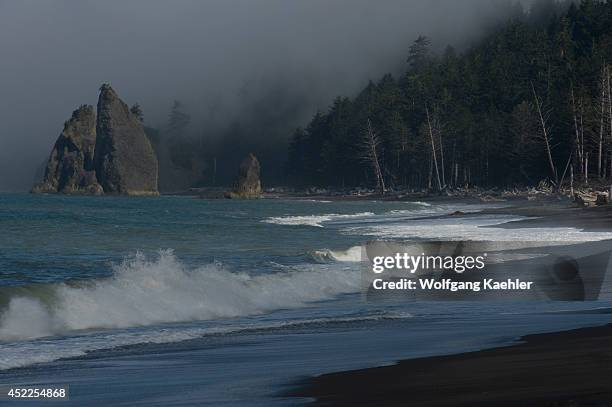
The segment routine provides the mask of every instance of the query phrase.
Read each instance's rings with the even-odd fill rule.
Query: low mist
[[[2,66],[0,73],[0,190],[26,191],[31,187],[36,170],[44,163],[65,121],[81,103],[95,104],[100,83],[109,82],[129,105],[138,103],[142,106],[146,125],[164,130],[173,101],[180,100],[191,117],[189,135],[210,142],[225,138],[235,139],[244,149],[259,145],[271,146],[271,152],[283,151],[293,128],[303,124],[318,110],[325,110],[336,95],[352,95],[370,79],[376,79],[386,72],[398,72],[403,68],[410,43],[420,34],[430,36],[434,48],[443,49],[448,43],[460,48],[477,39],[502,19],[512,8],[510,1],[472,0],[234,0],[180,0],[170,1],[148,0],[107,1],[63,0],[52,1],[0,0],[0,51]],[[261,160],[265,176],[266,161]]]

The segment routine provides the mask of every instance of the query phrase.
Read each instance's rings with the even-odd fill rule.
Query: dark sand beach
[[[557,333],[525,336],[519,345],[462,354],[400,361],[397,365],[321,375],[310,380],[303,387],[293,393],[294,396],[315,398],[317,405],[326,406],[560,406],[612,406],[612,325],[601,327],[589,328]]]
[[[549,201],[536,205],[517,202],[512,202],[508,207],[486,210],[485,213],[505,214],[509,214],[529,217],[530,219],[508,223],[501,226],[507,228],[542,227],[573,227],[583,229],[589,231],[608,231],[612,229],[612,206],[608,205],[604,206],[585,208],[580,208],[568,201]]]
[[[612,406],[612,324],[602,327],[578,329],[572,331],[524,336],[517,345],[455,355],[403,360],[395,365],[321,375],[308,380],[291,395],[315,399],[315,405],[328,406],[540,406]],[[506,228],[545,227],[574,227],[591,231],[609,231],[612,227],[612,212],[611,207],[577,208],[567,201],[535,203],[513,202],[507,207],[484,210],[489,213],[520,215],[530,218],[501,225]]]
[[[509,229],[517,228],[566,227],[576,228],[587,231],[612,231],[612,205],[597,206],[584,208],[578,206],[568,198],[555,196],[545,196],[536,202],[516,199],[492,202],[488,203],[499,206],[473,212],[448,214],[442,216],[461,216],[465,217],[492,214],[512,215],[526,218],[494,226]],[[471,198],[460,198],[451,201],[455,203],[464,203],[469,204],[480,203],[487,206],[487,202],[481,202]],[[426,202],[440,202],[440,200],[433,199],[427,199]],[[438,218],[438,215],[431,218]],[[441,200],[443,202],[448,200]]]

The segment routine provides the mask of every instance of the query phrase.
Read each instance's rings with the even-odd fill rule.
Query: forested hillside
[[[540,3],[539,15],[517,11],[506,24],[461,54],[451,47],[439,54],[433,53],[427,37],[419,37],[407,51],[406,70],[399,78],[388,74],[374,82],[370,82],[355,98],[337,97],[327,112],[317,113],[304,129],[297,129],[291,140],[287,170],[297,185],[344,186],[363,186],[393,188],[429,188],[435,190],[464,185],[491,186],[534,185],[546,178],[553,185],[569,182],[571,174],[578,181],[610,178],[612,174],[612,3],[592,0],[566,6],[551,2]]]

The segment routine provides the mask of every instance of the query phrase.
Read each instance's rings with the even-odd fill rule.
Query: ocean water
[[[303,378],[327,372],[392,363],[397,359],[467,351],[508,343],[525,334],[609,323],[612,303],[607,299],[582,303],[529,302],[411,302],[365,303],[360,293],[360,244],[372,239],[446,239],[536,241],[583,241],[612,239],[612,232],[588,232],[575,228],[540,228],[504,229],[498,226],[521,218],[507,215],[442,216],[457,211],[478,212],[486,206],[452,203],[298,200],[203,200],[186,197],[141,198],[37,196],[22,194],[0,194],[0,385],[71,385],[71,405],[188,405],[259,406],[304,404],[307,400],[290,399],[282,395]]]

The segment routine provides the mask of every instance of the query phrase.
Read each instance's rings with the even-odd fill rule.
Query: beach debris
[[[608,195],[609,194],[600,192],[596,194],[596,196],[595,205],[599,206],[603,205],[607,205],[609,202]]]
[[[485,195],[480,197],[480,201],[483,202],[503,202],[506,200],[490,195]]]
[[[587,192],[584,191],[580,192],[574,192],[574,201],[578,206],[583,207],[588,207],[608,205],[609,201],[608,193],[604,192],[592,191]]]
[[[588,207],[595,206],[596,198],[595,194],[587,193],[575,192],[574,195],[574,201],[578,206],[583,207]]]

